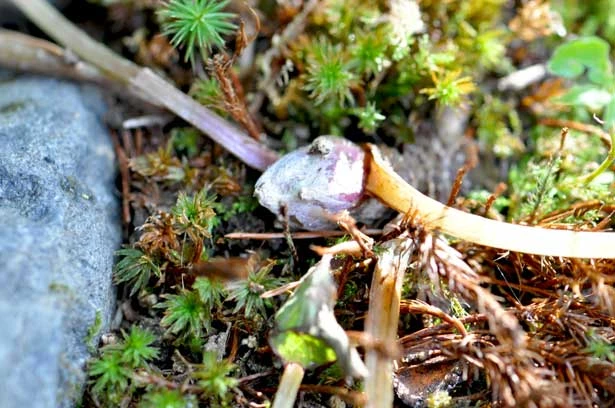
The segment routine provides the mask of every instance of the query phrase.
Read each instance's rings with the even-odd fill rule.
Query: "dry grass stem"
[[[96,83],[102,85],[108,85],[112,82],[96,67],[79,60],[64,49],[50,42],[6,29],[0,29],[0,64],[7,68],[69,78],[81,81]]]
[[[399,308],[403,278],[414,248],[414,241],[403,237],[388,241],[382,244],[382,251],[378,256],[370,289],[370,296],[369,309],[365,326],[365,333],[377,341],[385,344],[396,342],[399,317]],[[390,407],[393,403],[393,381],[392,377],[393,361],[389,358],[374,350],[367,350],[365,359],[369,374],[365,381],[365,389],[368,401],[366,407]]]

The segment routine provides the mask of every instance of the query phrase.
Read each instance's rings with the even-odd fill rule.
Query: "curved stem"
[[[496,221],[448,207],[437,201],[426,196],[407,183],[383,160],[377,148],[370,144],[367,149],[371,154],[366,184],[366,190],[392,208],[400,212],[405,213],[411,210],[415,211],[422,222],[431,229],[438,230],[463,240],[486,246],[536,255],[578,258],[604,258],[615,259],[615,233],[560,230],[526,226]]]
[[[585,176],[581,177],[580,181],[586,184],[588,184],[605,171],[609,168],[615,159],[615,133],[610,134],[610,142],[609,151],[606,159],[601,163],[599,167],[589,174]]]

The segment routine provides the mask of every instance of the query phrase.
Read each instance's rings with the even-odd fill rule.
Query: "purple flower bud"
[[[299,149],[284,156],[267,169],[258,180],[255,187],[255,195],[261,204],[276,214],[280,215],[282,206],[286,207],[291,226],[311,230],[325,229],[332,226],[331,215],[356,208],[364,199],[364,164],[365,154],[362,148],[342,138],[333,136],[320,136],[313,141],[311,145]]]

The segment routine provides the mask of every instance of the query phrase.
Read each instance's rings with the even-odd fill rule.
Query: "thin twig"
[[[461,188],[464,179],[466,174],[471,170],[477,166],[478,160],[478,153],[475,145],[469,145],[475,147],[468,147],[468,156],[466,161],[461,168],[459,168],[456,174],[447,202],[446,206],[453,206],[455,202]]]
[[[269,369],[271,370],[266,370],[266,371],[253,374],[244,376],[238,379],[238,381],[240,384],[244,383],[251,382],[260,378],[272,375],[275,373],[275,369]]]
[[[16,70],[63,77],[105,85],[112,83],[98,68],[78,60],[64,49],[50,42],[6,29],[0,29],[0,64],[5,67]]]
[[[484,206],[483,215],[486,216],[488,215],[493,205],[498,197],[506,190],[508,186],[504,183],[500,182],[495,188],[493,193],[488,197]]]
[[[279,232],[256,233],[246,232],[235,232],[224,235],[225,239],[249,239],[258,240],[281,239],[285,239],[286,237],[285,233]],[[294,239],[308,239],[323,238],[338,237],[347,235],[347,231],[335,231],[331,230],[329,231],[318,231],[310,232],[312,231],[291,232],[290,236]],[[378,235],[382,234],[382,229],[366,229],[361,231],[367,235]]]
[[[607,148],[611,148],[611,139],[609,134],[599,127],[597,126],[586,124],[579,122],[568,120],[552,118],[544,118],[539,121],[539,124],[552,127],[557,127],[561,128],[565,127],[598,136],[602,142]]]
[[[402,347],[410,345],[415,343],[422,338],[431,338],[442,332],[447,331],[454,327],[451,323],[445,322],[447,323],[442,323],[435,326],[428,327],[402,337],[397,341]],[[463,317],[458,320],[463,324],[471,324],[482,323],[488,321],[488,316],[484,314],[474,314],[474,315]],[[402,303],[402,311],[405,311],[405,307]]]
[[[122,127],[125,129],[131,129],[145,127],[149,127],[158,126],[162,127],[164,126],[173,120],[173,116],[165,114],[163,115],[156,114],[154,115],[145,115],[131,118],[127,119],[122,122]]]
[[[365,257],[372,257],[373,253],[374,239],[373,239],[362,232],[356,225],[356,221],[348,212],[343,212],[335,217],[337,224],[351,236],[358,244],[362,250]]]
[[[143,68],[121,57],[103,45],[95,41],[69,21],[44,0],[11,0],[27,17],[52,38],[101,70],[107,77],[132,88],[147,101],[163,106],[193,125],[249,166],[262,171],[278,159],[277,153],[260,144],[242,132],[236,127],[201,105],[147,68]]]
[[[119,142],[119,139],[116,132],[112,131],[111,134],[113,143],[119,166],[121,178],[122,200],[122,215],[124,226],[127,227],[130,223],[131,219],[129,198],[130,200],[130,180],[129,161],[126,152]]]
[[[467,331],[464,326],[458,318],[451,316],[439,308],[437,307],[418,300],[412,300],[403,302],[403,307],[405,312],[410,313],[417,313],[428,314],[436,317],[450,324],[464,337],[468,335]]]
[[[546,226],[564,218],[571,216],[579,217],[583,215],[585,212],[593,210],[603,210],[605,204],[599,200],[591,200],[578,203],[573,203],[569,208],[555,210],[549,213],[542,217],[539,221],[540,224],[544,224]]]

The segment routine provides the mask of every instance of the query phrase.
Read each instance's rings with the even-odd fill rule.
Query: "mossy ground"
[[[226,23],[209,44],[196,44],[187,64],[184,59],[187,44],[176,49],[160,31],[173,35],[170,13],[156,14],[164,5],[153,0],[95,2],[84,11],[75,2],[65,12],[75,21],[92,29],[105,43],[141,64],[151,67],[250,134],[283,153],[305,144],[320,134],[338,134],[357,142],[382,143],[399,150],[409,149],[419,130],[433,125],[445,109],[461,110],[468,120],[463,136],[478,147],[481,164],[474,171],[479,182],[455,201],[455,206],[494,218],[554,228],[607,229],[613,226],[613,170],[608,164],[592,182],[583,181],[608,155],[609,130],[591,117],[608,115],[608,103],[594,107],[566,91],[575,85],[592,86],[610,97],[613,92],[610,49],[615,43],[615,24],[608,6],[613,2],[480,0],[468,2],[395,0],[378,2],[332,0],[297,2],[229,2],[225,9],[240,35],[236,38]],[[309,245],[333,245],[333,238],[248,240],[224,238],[228,232],[274,232],[274,218],[251,197],[257,174],[184,123],[174,119],[162,127],[158,125],[116,132],[126,249],[119,251],[115,272],[122,322],[104,337],[97,355],[89,364],[90,384],[83,405],[165,407],[204,406],[266,406],[275,394],[282,366],[268,344],[274,316],[289,295],[260,296],[298,279],[319,259]],[[398,333],[402,358],[396,374],[409,390],[396,404],[491,406],[607,406],[615,397],[614,264],[508,253],[454,241],[445,244],[448,258],[424,243],[434,241],[431,233],[411,223],[405,227],[418,247],[404,284]],[[498,79],[534,64],[546,64],[556,48],[577,36],[599,36],[608,49],[601,73],[611,75],[597,82],[590,77],[550,74],[516,90],[498,87]],[[340,255],[336,265],[337,299],[335,315],[345,330],[362,331],[373,267],[363,259]],[[361,383],[346,383],[336,364],[307,372],[301,397],[305,406],[338,406],[360,400]],[[143,113],[121,102],[114,108],[123,120]],[[447,163],[426,161],[413,164],[441,170]],[[451,321],[464,324],[466,337],[454,330]],[[471,274],[451,261],[451,256],[470,266]],[[380,228],[389,220],[385,219],[367,228]],[[597,68],[585,65],[580,73]]]

